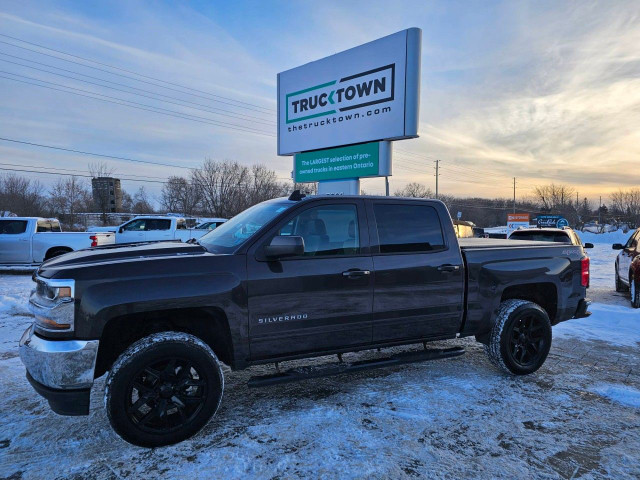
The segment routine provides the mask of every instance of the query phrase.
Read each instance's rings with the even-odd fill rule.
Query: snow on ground
[[[104,378],[99,379],[93,389],[91,411],[89,417],[63,417],[55,415],[27,383],[17,352],[17,340],[32,319],[24,308],[32,283],[28,275],[0,275],[0,478],[193,478],[449,478],[640,478],[640,311],[631,310],[627,296],[613,292],[613,262],[617,252],[610,249],[611,238],[597,242],[584,235],[582,240],[598,244],[589,252],[592,262],[590,295],[595,301],[590,318],[569,321],[554,327],[554,341],[548,361],[536,374],[525,377],[507,376],[491,367],[480,345],[469,339],[438,343],[438,346],[463,345],[468,353],[461,357],[259,389],[247,389],[248,377],[273,371],[269,365],[238,372],[226,372],[226,391],[219,414],[196,437],[174,446],[150,450],[131,446],[112,433],[102,403]],[[376,351],[345,355],[346,361],[377,357]],[[302,362],[288,362],[292,365],[334,361],[327,358]],[[390,350],[413,350],[413,346]]]
[[[596,244],[607,244],[610,246],[615,243],[625,244],[628,239],[634,232],[634,230],[630,230],[625,234],[622,229],[610,232],[598,234],[587,232],[576,232],[584,243],[588,242]]]

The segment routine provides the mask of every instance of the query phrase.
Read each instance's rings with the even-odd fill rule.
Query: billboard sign
[[[537,226],[542,227],[561,228],[569,226],[568,220],[560,215],[538,215],[537,219]]]
[[[528,213],[516,213],[512,214],[507,214],[507,226],[508,234],[517,229],[523,227],[528,228],[530,224],[530,217]]]
[[[294,155],[294,181],[299,183],[350,178],[357,178],[390,175],[391,153],[389,142],[371,142],[367,143],[301,153]]]
[[[418,137],[418,125],[421,39],[421,29],[411,28],[368,43],[278,74],[278,155],[285,155],[346,145],[384,140],[393,140]]]

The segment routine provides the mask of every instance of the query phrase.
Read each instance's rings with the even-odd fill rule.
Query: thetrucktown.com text
[[[389,112],[391,111],[391,107],[385,107],[368,110],[364,114],[357,113],[340,115],[336,115],[330,118],[306,122],[300,124],[287,127],[289,132],[300,131],[300,130],[332,125],[345,121],[350,121],[355,119],[362,118]]]

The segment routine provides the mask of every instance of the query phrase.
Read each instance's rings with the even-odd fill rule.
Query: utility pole
[[[601,212],[602,200],[600,195],[599,200],[598,218],[598,224],[601,225]]]
[[[435,181],[435,198],[438,199],[439,193],[438,185],[439,175],[439,160],[435,160],[436,165],[435,168],[436,173],[435,176],[436,180]]]
[[[516,211],[516,177],[513,177],[513,212],[515,215]]]
[[[386,196],[389,196],[389,177],[387,176],[385,176],[385,182]]]

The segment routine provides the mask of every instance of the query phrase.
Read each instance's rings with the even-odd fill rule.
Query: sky
[[[640,186],[640,171],[632,167],[640,160],[640,1],[594,1],[327,1],[143,2],[129,1],[87,2],[5,0],[0,5],[0,138],[134,159],[154,164],[103,158],[123,181],[123,188],[133,194],[142,185],[155,199],[168,176],[186,174],[206,158],[268,165],[283,180],[290,178],[293,158],[276,155],[276,73],[410,27],[423,29],[419,138],[394,142],[392,191],[414,181],[435,187],[435,159],[440,160],[439,192],[466,197],[512,197],[514,176],[518,199],[532,195],[535,186],[553,182],[572,186],[582,196],[595,201],[618,189]],[[87,174],[87,164],[101,158],[0,140],[0,168]],[[384,179],[364,179],[361,186],[369,193],[384,193]],[[57,178],[52,174],[24,173],[48,186]]]

